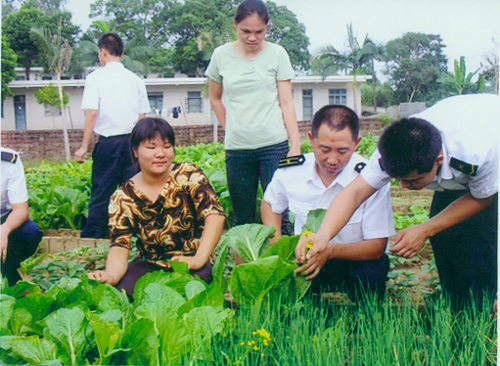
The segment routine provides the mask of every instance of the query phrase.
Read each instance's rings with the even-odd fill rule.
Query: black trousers
[[[471,305],[471,299],[481,309],[484,296],[493,300],[497,292],[497,273],[498,269],[497,260],[498,228],[498,195],[496,195],[492,204],[482,211],[466,220],[452,227],[437,234],[430,239],[432,246],[443,292],[449,298],[454,309],[458,310]],[[435,192],[429,216],[433,217],[446,208],[449,204],[469,191],[445,191],[443,192]]]
[[[6,277],[10,286],[14,286],[21,278],[17,270],[20,265],[20,263],[34,254],[42,238],[43,234],[36,224],[32,220],[28,219],[25,223],[11,233],[8,238],[7,255],[6,260],[1,262],[1,273],[2,277]],[[1,219],[2,225],[9,215],[6,215]]]
[[[359,305],[366,301],[370,301],[371,297],[366,295],[376,296],[378,301],[382,302],[385,296],[387,276],[390,266],[388,257],[385,253],[381,258],[373,260],[359,261],[332,259],[328,260],[316,278],[312,280],[310,292],[315,293],[327,292],[332,291],[337,292],[345,292],[353,302]]]
[[[135,174],[137,170],[136,166],[132,164],[130,153],[130,134],[107,137],[101,136],[93,151],[92,182],[91,197],[86,225],[81,233],[81,238],[106,238],[108,230],[108,223],[109,219],[108,212],[109,202],[110,198],[116,189]]]

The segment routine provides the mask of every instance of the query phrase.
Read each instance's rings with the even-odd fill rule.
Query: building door
[[[14,98],[15,120],[16,130],[26,130],[26,112],[25,95],[15,95]]]

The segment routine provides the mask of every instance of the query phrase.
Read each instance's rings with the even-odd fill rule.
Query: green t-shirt
[[[291,80],[295,75],[287,53],[283,47],[270,43],[253,59],[247,60],[238,55],[230,42],[217,48],[214,52],[206,72],[207,77],[223,85],[224,103],[226,110],[225,148],[230,150],[247,149],[254,149],[281,143],[288,139],[278,98],[277,81]]]

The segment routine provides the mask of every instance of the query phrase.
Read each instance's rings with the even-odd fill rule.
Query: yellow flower
[[[255,346],[252,348],[256,351],[260,350],[259,349],[259,347]]]
[[[301,234],[306,236],[306,237],[310,235],[311,233],[312,235],[312,232],[308,230],[305,231]]]
[[[265,354],[263,353],[261,353],[261,357],[265,357]]]
[[[245,342],[241,342],[240,345],[243,346],[245,345]]]
[[[268,341],[266,338],[263,342],[263,343],[266,347],[268,345]]]
[[[256,342],[254,340],[246,342],[248,343],[248,346],[253,346]]]
[[[272,340],[271,339],[271,337],[268,331],[263,328],[256,331],[256,332],[259,336],[268,341]]]

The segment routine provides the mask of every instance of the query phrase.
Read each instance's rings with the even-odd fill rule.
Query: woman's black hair
[[[169,142],[173,146],[175,146],[175,135],[173,129],[168,122],[161,118],[146,117],[138,121],[131,133],[130,148],[131,155],[133,163],[136,164],[138,159],[135,156],[134,151],[136,151],[141,142],[148,141],[158,137]]]
[[[267,26],[270,18],[268,9],[266,5],[263,1],[259,0],[246,0],[238,5],[234,19],[237,25],[246,18],[256,13]]]

